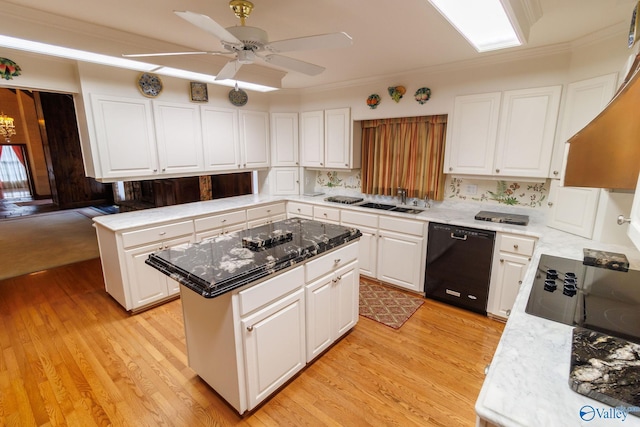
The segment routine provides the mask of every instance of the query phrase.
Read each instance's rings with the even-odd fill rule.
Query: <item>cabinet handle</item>
[[[506,309],[506,315],[509,316],[510,316],[511,310],[512,309],[508,309],[507,311]]]
[[[334,259],[334,264],[337,264],[341,262],[341,260],[339,257],[338,259]]]
[[[553,206],[553,202],[548,202],[548,206],[551,207]]]
[[[301,212],[301,208],[297,208],[297,211],[300,212]]]
[[[162,168],[162,172],[165,172],[166,170],[166,168]]]
[[[350,165],[346,164],[345,163],[345,167],[348,167]]]
[[[164,231],[162,232],[160,232],[159,235],[162,236],[166,235],[166,232]]]
[[[500,262],[503,263],[504,263],[504,259],[500,259]]]
[[[518,249],[518,245],[516,244],[513,245],[513,246],[516,251]]]
[[[220,221],[222,222],[223,223],[224,223],[228,220],[224,219]]]
[[[323,166],[323,163],[321,161],[320,166]]]
[[[338,279],[335,281],[340,281],[342,277],[341,275],[339,277],[338,275],[336,279]]]
[[[299,162],[295,162],[295,165],[299,165]]]
[[[617,218],[617,223],[618,225],[622,225],[626,223],[631,223],[631,218],[625,218],[624,215],[619,215]]]
[[[496,169],[495,171],[496,173],[500,173],[500,169]]]
[[[522,280],[519,280],[518,283],[518,285],[522,285]]]
[[[271,213],[271,210],[269,209],[268,208],[267,213]]]
[[[453,171],[453,167],[449,167],[449,171]]]
[[[248,332],[249,330],[249,332],[253,331],[253,327],[254,329],[253,325],[251,325],[246,328]]]
[[[153,171],[154,173],[158,171],[157,169],[153,169]]]
[[[553,171],[553,173],[556,177],[559,173],[559,171]]]

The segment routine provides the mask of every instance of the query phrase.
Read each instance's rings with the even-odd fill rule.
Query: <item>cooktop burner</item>
[[[565,324],[582,327],[640,343],[640,270],[619,271],[586,265],[581,261],[542,254],[526,308],[527,313]]]
[[[484,211],[480,211],[475,215],[475,219],[478,220],[503,223],[515,225],[528,225],[529,219],[528,215],[515,214],[499,212]]]
[[[358,203],[363,201],[364,199],[359,197],[339,196],[331,196],[324,199],[324,200],[329,202],[345,204],[353,204]]]

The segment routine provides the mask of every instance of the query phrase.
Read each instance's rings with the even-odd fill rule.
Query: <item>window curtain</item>
[[[25,163],[23,147],[18,145],[0,145],[0,187],[4,193],[4,197],[24,197],[30,195],[27,173]]]
[[[447,115],[372,120],[362,121],[362,193],[397,196],[398,188],[407,189],[407,197],[423,199],[426,195],[433,200],[444,200],[444,179],[443,168]]]

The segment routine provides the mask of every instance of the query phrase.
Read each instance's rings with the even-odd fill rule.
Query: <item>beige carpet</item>
[[[0,280],[84,260],[95,258],[99,256],[96,234],[92,220],[80,210],[67,210],[10,219],[0,220]]]

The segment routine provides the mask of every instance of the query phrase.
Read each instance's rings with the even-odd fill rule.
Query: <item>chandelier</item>
[[[10,142],[10,138],[16,134],[14,123],[14,119],[6,115],[2,112],[0,115],[0,135],[4,138],[6,142]]]

